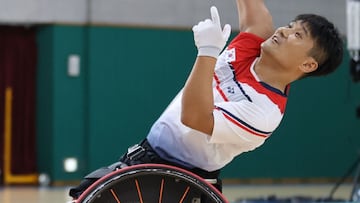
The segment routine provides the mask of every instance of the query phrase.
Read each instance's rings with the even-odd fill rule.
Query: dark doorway
[[[36,63],[37,59],[36,36],[35,28],[15,26],[0,26],[0,149],[1,153],[0,162],[0,179],[1,183],[14,183],[29,182],[27,174],[36,174],[36,145],[35,122],[35,99]],[[5,180],[10,177],[10,181]]]

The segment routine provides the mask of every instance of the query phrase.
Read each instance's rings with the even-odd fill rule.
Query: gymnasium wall
[[[38,27],[39,59],[38,84],[38,150],[40,172],[49,173],[54,181],[77,180],[90,171],[113,162],[130,146],[145,137],[151,125],[160,114],[182,86],[191,68],[196,52],[191,31],[186,29],[142,28],[138,27],[49,25]],[[246,153],[237,158],[232,164],[225,168],[223,174],[224,178],[238,179],[253,178],[257,179],[286,178],[336,178],[341,176],[357,157],[360,149],[360,119],[356,118],[355,109],[360,103],[360,86],[350,81],[347,55],[339,70],[329,77],[314,79],[304,79],[293,84],[285,117],[280,127],[262,147],[253,152]],[[67,65],[68,55],[76,54],[80,56],[80,76],[70,77],[67,73]],[[68,157],[76,157],[79,161],[79,170],[73,173],[65,173],[63,166],[63,160]]]
[[[219,9],[222,22],[231,24],[235,33],[238,28],[238,24],[235,1],[215,0],[211,1],[195,0],[172,1],[164,0],[145,1],[120,0],[64,0],[60,1],[44,0],[0,0],[0,24],[5,24],[37,27],[38,36],[39,62],[37,76],[37,109],[38,165],[40,173],[48,173],[54,181],[77,180],[90,171],[114,161],[131,145],[137,142],[145,136],[151,125],[182,86],[191,68],[196,52],[190,28],[200,20],[209,17],[209,6],[216,5]],[[228,178],[339,178],[347,169],[359,154],[359,141],[360,121],[355,114],[355,109],[360,103],[360,86],[350,81],[347,54],[344,62],[339,70],[331,76],[320,79],[306,79],[293,84],[286,115],[280,127],[260,149],[242,155],[224,170],[223,177]],[[332,20],[346,37],[346,24],[345,1],[333,0],[272,0],[265,1],[273,15],[273,19],[276,26],[286,25],[297,13],[318,13]],[[80,56],[80,74],[75,77],[68,75],[68,60],[70,55]],[[78,159],[79,169],[73,173],[64,172],[63,161],[69,157]]]

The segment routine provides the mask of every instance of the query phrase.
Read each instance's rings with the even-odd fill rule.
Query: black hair
[[[324,17],[314,14],[301,14],[296,17],[293,21],[299,21],[305,25],[309,29],[311,37],[313,38],[315,43],[313,47],[309,52],[309,56],[313,57],[318,63],[318,68],[314,71],[306,74],[305,77],[310,76],[319,76],[326,75],[333,72],[341,63],[343,59],[343,41],[337,29],[334,24],[329,21]]]

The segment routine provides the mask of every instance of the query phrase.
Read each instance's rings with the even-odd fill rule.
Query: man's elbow
[[[190,113],[191,114],[182,113],[181,116],[181,123],[189,128],[202,132],[206,134],[211,135],[212,133],[214,120],[212,115],[211,113],[210,117],[204,116],[198,116],[194,114]]]
[[[186,113],[182,112],[181,115],[181,119],[180,119],[182,124],[186,126],[191,128],[193,127],[195,122],[194,120],[195,120],[193,115]]]

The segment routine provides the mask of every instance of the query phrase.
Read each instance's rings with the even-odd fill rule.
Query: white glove
[[[226,44],[231,32],[231,26],[228,24],[225,25],[223,31],[221,27],[220,19],[217,8],[213,5],[210,10],[211,12],[211,19],[213,20],[207,19],[204,21],[199,22],[198,25],[193,26],[192,31],[193,29],[195,44],[198,49],[198,56],[208,56],[212,57],[217,58],[222,50]]]

